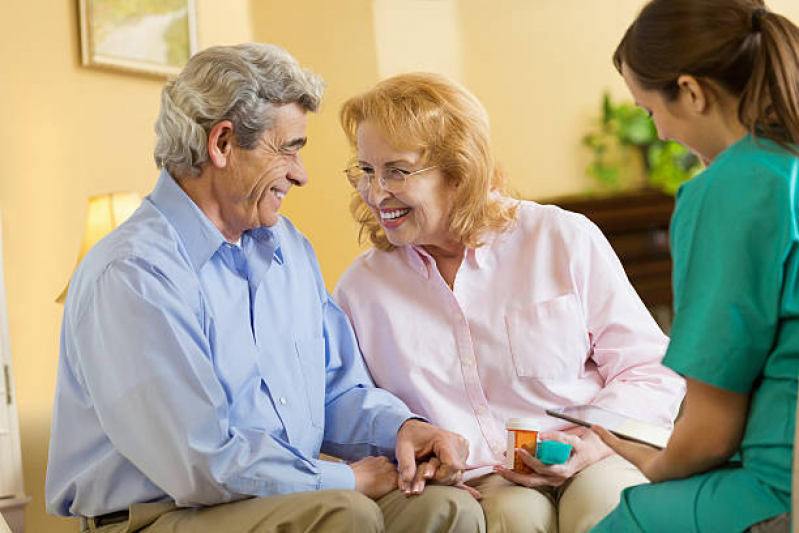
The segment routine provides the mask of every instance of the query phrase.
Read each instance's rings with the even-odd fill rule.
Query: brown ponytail
[[[685,74],[712,80],[740,99],[738,114],[740,122],[753,136],[768,138],[799,155],[799,32],[799,28],[783,16],[766,10],[763,0],[651,0],[628,29],[614,53],[613,61],[620,73],[623,64],[628,66],[645,89],[659,91],[668,100],[676,99],[678,93],[677,78]]]

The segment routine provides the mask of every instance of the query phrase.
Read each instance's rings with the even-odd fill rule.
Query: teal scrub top
[[[747,136],[721,153],[707,170],[681,187],[671,228],[675,319],[664,364],[683,375],[726,390],[751,394],[751,405],[740,451],[740,461],[688,478],[625,488],[618,506],[591,532],[706,533],[743,531],[753,524],[790,510],[792,451],[799,366],[799,270],[796,187],[799,176],[799,159],[770,142]]]
[[[726,390],[751,394],[751,405],[740,453],[742,466],[774,490],[790,495],[792,458],[799,359],[799,232],[797,225],[799,161],[794,155],[769,141],[747,135],[719,155],[705,172],[681,186],[672,223],[671,243],[673,256],[674,316],[670,344],[663,363],[680,374]]]

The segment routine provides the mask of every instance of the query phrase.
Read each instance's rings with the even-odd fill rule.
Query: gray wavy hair
[[[232,121],[237,146],[246,149],[254,148],[264,131],[272,126],[275,107],[295,102],[307,111],[316,112],[320,104],[325,84],[320,76],[303,67],[287,52],[278,46],[258,43],[240,45],[211,47],[192,56],[178,77],[169,81],[162,91],[160,112],[155,125],[157,140],[154,155],[158,168],[164,168],[173,175],[197,176],[209,159],[207,142],[209,132],[216,123],[225,120]]]

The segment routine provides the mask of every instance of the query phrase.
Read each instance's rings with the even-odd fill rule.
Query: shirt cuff
[[[335,462],[322,460],[318,460],[317,464],[320,480],[318,488],[320,490],[338,489],[355,490],[355,482],[354,473],[351,467],[345,463]]]

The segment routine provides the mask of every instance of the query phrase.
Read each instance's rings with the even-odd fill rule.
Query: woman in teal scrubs
[[[674,268],[674,319],[671,342],[663,363],[686,377],[687,389],[683,413],[666,448],[662,451],[618,439],[601,428],[594,429],[608,445],[633,463],[654,483],[625,489],[618,507],[592,530],[600,532],[737,532],[790,510],[792,454],[799,369],[799,81],[799,29],[784,17],[767,10],[759,0],[654,0],[647,4],[622,39],[613,59],[638,105],[651,113],[661,138],[678,140],[704,159],[708,169],[680,188],[671,233]]]

